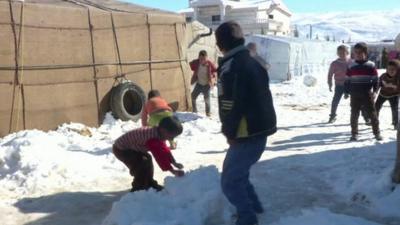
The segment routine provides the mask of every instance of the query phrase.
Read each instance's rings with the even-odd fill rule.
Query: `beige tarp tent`
[[[152,88],[159,89],[164,97],[170,102],[178,101],[180,109],[187,109],[189,105],[190,88],[188,82],[190,77],[186,60],[185,20],[182,16],[175,14],[111,0],[36,0],[15,1],[11,0],[0,0],[0,137],[17,130],[35,128],[44,130],[53,129],[63,122],[80,122],[90,126],[97,126],[102,120],[105,113],[110,110],[109,101],[110,90],[120,81],[126,79],[133,81],[146,92]]]

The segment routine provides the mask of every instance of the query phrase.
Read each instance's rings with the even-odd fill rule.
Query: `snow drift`
[[[183,178],[166,177],[165,182],[165,189],[159,193],[153,190],[136,192],[127,194],[114,204],[109,215],[104,221],[103,225],[185,225],[205,225],[226,224],[231,218],[228,203],[221,191],[219,180],[220,180],[218,171],[216,167],[210,167],[200,168],[189,173]]]

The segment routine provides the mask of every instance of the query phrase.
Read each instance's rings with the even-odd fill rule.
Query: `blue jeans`
[[[224,161],[221,179],[222,190],[225,195],[232,205],[236,207],[238,215],[237,225],[248,225],[257,223],[257,219],[255,211],[256,208],[262,207],[257,195],[252,184],[249,182],[249,173],[251,168],[260,158],[265,149],[267,138],[265,137],[254,137],[247,140],[236,143],[229,148]]]

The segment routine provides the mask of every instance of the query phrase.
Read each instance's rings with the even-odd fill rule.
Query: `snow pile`
[[[395,187],[391,180],[391,175],[393,167],[390,163],[390,167],[368,173],[364,173],[363,175],[356,177],[346,186],[340,187],[347,190],[339,190],[350,198],[354,202],[365,205],[371,208],[371,210],[385,216],[390,216],[397,217],[400,211],[400,187]]]
[[[65,190],[78,190],[83,187],[91,187],[94,191],[102,182],[106,182],[108,186],[117,185],[117,181],[123,178],[125,169],[115,158],[112,154],[111,147],[114,139],[137,125],[131,122],[126,123],[114,120],[111,115],[107,115],[104,125],[97,129],[93,128],[88,128],[81,124],[65,124],[61,126],[55,131],[44,132],[37,130],[33,130],[23,131],[9,135],[3,138],[0,143],[0,193],[6,196],[33,194],[38,195],[51,192],[55,192]],[[99,171],[103,171],[101,176],[106,177],[112,177],[113,179],[103,181],[99,180]],[[117,176],[114,171],[121,171]]]
[[[353,217],[345,215],[336,214],[331,212],[327,209],[321,208],[310,210],[303,210],[302,215],[298,216],[293,216],[282,219],[278,222],[272,225],[351,225],[379,225],[379,224],[365,220],[361,218]]]
[[[220,186],[220,178],[217,168],[212,166],[197,169],[187,174],[181,178],[167,177],[165,181],[165,189],[158,193],[153,190],[136,192],[127,194],[114,204],[110,213],[103,223],[103,225],[178,225],[182,224],[199,225],[205,225],[226,224],[231,218],[231,213],[229,209],[229,205],[222,193]]]

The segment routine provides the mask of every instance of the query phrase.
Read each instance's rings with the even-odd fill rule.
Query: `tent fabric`
[[[169,102],[179,102],[179,109],[187,109],[190,105],[189,71],[186,58],[186,30],[185,19],[177,14],[112,0],[28,0],[22,1],[0,0],[0,100],[0,136],[23,129],[39,129],[46,130],[53,129],[64,122],[79,122],[91,126],[100,125],[106,112],[110,111],[109,101],[110,89],[126,78],[137,84],[146,92],[151,89],[158,89]]]
[[[294,76],[303,76],[310,75],[320,77],[325,77],[328,71],[330,63],[337,58],[336,51],[337,47],[343,43],[303,39],[286,37],[257,35],[246,36],[246,43],[253,42],[257,44],[257,48],[259,55],[265,59],[272,67],[268,70],[271,79],[280,81],[289,80]]]
[[[198,58],[198,55],[201,50],[206,50],[208,55],[208,59],[216,64],[218,60],[218,57],[222,56],[218,49],[216,45],[216,41],[214,32],[210,33],[210,28],[209,28],[197,21],[195,21],[187,24],[187,29],[186,36],[187,40],[191,40],[187,47],[187,57],[189,61],[193,60]],[[201,34],[204,37],[200,37]],[[207,34],[207,36],[204,35]]]

